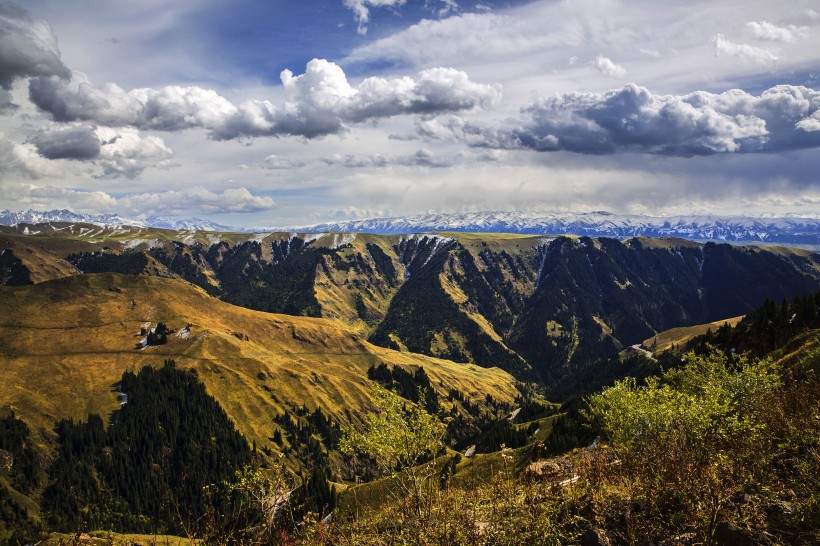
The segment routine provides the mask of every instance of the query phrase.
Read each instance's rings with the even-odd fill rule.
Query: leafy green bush
[[[406,401],[395,394],[377,387],[372,393],[378,410],[366,415],[364,431],[348,430],[341,439],[340,450],[347,455],[363,454],[373,459],[378,467],[382,476],[390,476],[394,478],[391,483],[395,484],[396,490],[391,492],[396,500],[408,500],[413,514],[420,520],[430,516],[429,489],[433,484],[436,467],[433,459],[442,447],[446,428],[437,418],[418,405],[407,405]],[[426,393],[420,388],[418,400],[426,400]]]
[[[703,356],[687,353],[684,366],[667,372],[659,379],[648,379],[645,385],[638,385],[634,379],[621,380],[613,387],[590,397],[586,415],[609,441],[619,464],[616,470],[603,474],[598,492],[599,512],[603,514],[616,511],[628,515],[624,532],[626,540],[641,542],[651,540],[665,531],[694,532],[708,541],[719,522],[735,516],[748,525],[755,525],[763,516],[760,511],[750,510],[736,514],[736,500],[761,489],[770,479],[773,459],[777,456],[779,431],[771,427],[770,416],[782,399],[781,379],[763,364],[713,352]]]

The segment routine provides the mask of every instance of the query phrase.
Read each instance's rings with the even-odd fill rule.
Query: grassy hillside
[[[525,381],[536,380],[546,385],[554,398],[567,398],[594,387],[589,378],[608,373],[614,378],[623,375],[608,364],[624,347],[639,343],[669,329],[705,323],[744,314],[770,297],[778,299],[812,291],[820,287],[820,257],[810,252],[782,247],[744,247],[667,238],[638,237],[624,241],[602,238],[450,233],[387,236],[349,233],[306,234],[288,233],[223,233],[134,228],[103,228],[82,224],[44,224],[3,230],[10,245],[25,245],[33,253],[21,259],[22,251],[0,256],[0,281],[20,285],[71,274],[74,267],[84,272],[111,272],[183,278],[225,302],[260,311],[327,318],[379,346],[488,367],[501,367]]]
[[[165,358],[174,358],[180,367],[195,368],[204,384],[248,439],[276,450],[271,440],[273,418],[288,408],[305,405],[346,420],[345,409],[355,411],[369,405],[370,385],[366,372],[369,366],[383,362],[412,369],[423,365],[436,389],[456,389],[479,401],[489,394],[499,400],[510,402],[516,393],[513,378],[500,370],[464,365],[414,354],[400,353],[368,344],[356,334],[328,320],[269,314],[237,307],[212,298],[202,290],[178,279],[105,273],[75,276],[23,287],[0,287],[0,359],[3,363],[4,381],[0,383],[0,398],[28,423],[43,442],[56,421],[68,417],[82,419],[90,412],[106,415],[118,407],[116,384],[123,371],[161,365]],[[165,345],[136,348],[146,335],[140,335],[141,328],[153,328],[162,321],[173,331]]]
[[[705,324],[683,327],[673,328],[659,333],[645,340],[641,343],[642,347],[652,352],[660,352],[675,346],[681,345],[698,336],[704,335],[709,330],[715,331],[726,323],[734,327],[745,317],[739,316],[724,320],[720,320]]]

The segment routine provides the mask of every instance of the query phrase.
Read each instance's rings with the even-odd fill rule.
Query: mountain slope
[[[820,257],[809,251],[775,246],[755,247],[695,242],[682,239],[637,237],[625,240],[581,237],[547,237],[538,235],[450,233],[405,235],[379,235],[355,233],[268,233],[260,234],[162,230],[151,228],[102,228],[85,224],[39,224],[24,236],[3,228],[8,245],[21,245],[65,263],[64,274],[72,267],[84,272],[111,272],[181,278],[200,287],[221,300],[255,310],[329,319],[383,347],[504,369],[522,379],[546,383],[554,395],[570,395],[584,387],[579,377],[618,375],[605,364],[623,348],[670,328],[700,324],[746,313],[768,297],[780,299],[812,291],[820,287]],[[11,256],[2,270],[9,283],[24,279],[28,269]]]
[[[248,439],[276,450],[270,439],[274,417],[298,407],[318,408],[344,422],[349,418],[346,410],[355,412],[370,404],[371,381],[367,377],[367,368],[382,363],[414,369],[422,365],[436,388],[446,394],[450,387],[479,402],[489,393],[498,400],[511,402],[516,392],[513,378],[500,370],[469,366],[409,353],[400,353],[371,345],[337,323],[326,320],[262,313],[227,304],[209,296],[203,291],[178,279],[105,273],[67,277],[30,286],[0,288],[0,308],[5,310],[0,323],[0,359],[4,364],[4,381],[0,382],[0,398],[40,434],[39,442],[45,442],[56,420],[69,417],[80,419],[93,412],[106,415],[118,407],[116,384],[123,371],[136,370],[145,365],[161,365],[165,358],[173,358],[180,367],[195,369],[208,389]],[[155,327],[161,321],[173,330],[166,345],[144,347],[145,334],[139,331]]]
[[[571,378],[600,366],[625,346],[639,343],[657,332],[680,326],[705,323],[742,314],[761,304],[768,297],[780,298],[814,291],[820,282],[820,258],[815,254],[799,252],[784,254],[758,248],[650,239],[634,239],[624,242],[604,238],[559,238],[549,245],[536,289],[509,337],[509,345],[539,371],[543,380],[552,385],[554,394],[566,395],[579,386],[572,383]]]

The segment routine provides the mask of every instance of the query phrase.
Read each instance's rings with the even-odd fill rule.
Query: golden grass
[[[189,546],[202,543],[201,541],[170,535],[155,535],[123,534],[106,531],[95,531],[88,533],[83,533],[79,536],[59,533],[52,533],[43,541],[38,544],[45,546],[57,546],[65,544],[74,544],[92,546],[129,546],[133,545],[144,546]]]
[[[373,243],[373,237],[365,237],[358,234],[348,242],[352,247],[339,250],[339,255],[344,259],[358,254],[370,267],[373,272],[372,276],[364,272],[357,272],[354,267],[347,270],[334,267],[330,257],[324,257],[327,268],[318,265],[316,269],[316,279],[314,285],[315,295],[322,309],[322,317],[337,320],[352,330],[366,336],[372,332],[375,324],[385,316],[391,300],[399,288],[399,284],[382,278],[377,272],[375,263],[367,251],[366,244]],[[402,267],[393,249],[382,239],[380,246],[392,260],[396,268],[399,272]],[[371,319],[368,323],[360,317],[356,308],[356,295],[360,295]],[[332,236],[326,236],[317,240],[316,244],[327,242],[334,243]],[[336,233],[335,243],[340,243],[340,236]]]
[[[710,328],[714,332],[727,322],[734,327],[744,316],[738,316],[705,324],[675,328],[661,332],[652,337],[646,339],[641,344],[644,348],[653,352],[660,352],[668,349],[675,345],[679,345],[706,333]]]
[[[77,271],[74,266],[51,251],[41,247],[22,237],[6,237],[3,248],[9,248],[29,271],[31,282],[37,283],[77,274]]]
[[[290,407],[305,405],[310,409],[319,408],[344,420],[344,409],[355,411],[370,407],[370,382],[365,375],[368,367],[379,362],[407,367],[423,366],[437,389],[455,388],[480,401],[489,393],[499,400],[512,401],[516,391],[513,378],[499,369],[485,369],[409,353],[401,353],[370,345],[359,336],[333,321],[256,312],[215,300],[199,288],[177,279],[109,274],[73,276],[26,287],[0,288],[0,362],[4,379],[0,384],[0,399],[30,425],[43,445],[57,420],[64,418],[84,419],[90,411],[106,416],[119,406],[114,387],[124,370],[137,370],[145,365],[160,366],[167,357],[176,360],[179,367],[195,369],[208,390],[219,402],[247,438],[272,449],[273,417]],[[141,325],[162,321],[175,331],[167,345],[136,350]],[[185,340],[177,335],[189,322],[191,335]]]
[[[536,247],[557,237],[556,235],[542,235],[498,233],[474,233],[452,232],[437,232],[438,235],[455,239],[463,246],[475,254],[485,250],[496,252],[505,251],[510,254],[518,254],[529,251]]]
[[[686,239],[671,237],[652,237],[638,236],[628,240],[634,239],[638,241],[646,248],[671,249],[682,248],[694,248],[701,247],[702,243]]]

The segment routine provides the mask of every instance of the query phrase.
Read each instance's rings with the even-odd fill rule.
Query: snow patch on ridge
[[[154,248],[158,248],[162,247],[162,243],[158,239],[154,238],[152,239],[134,239],[127,242],[124,246],[125,249],[133,249],[144,246],[149,250]]]

